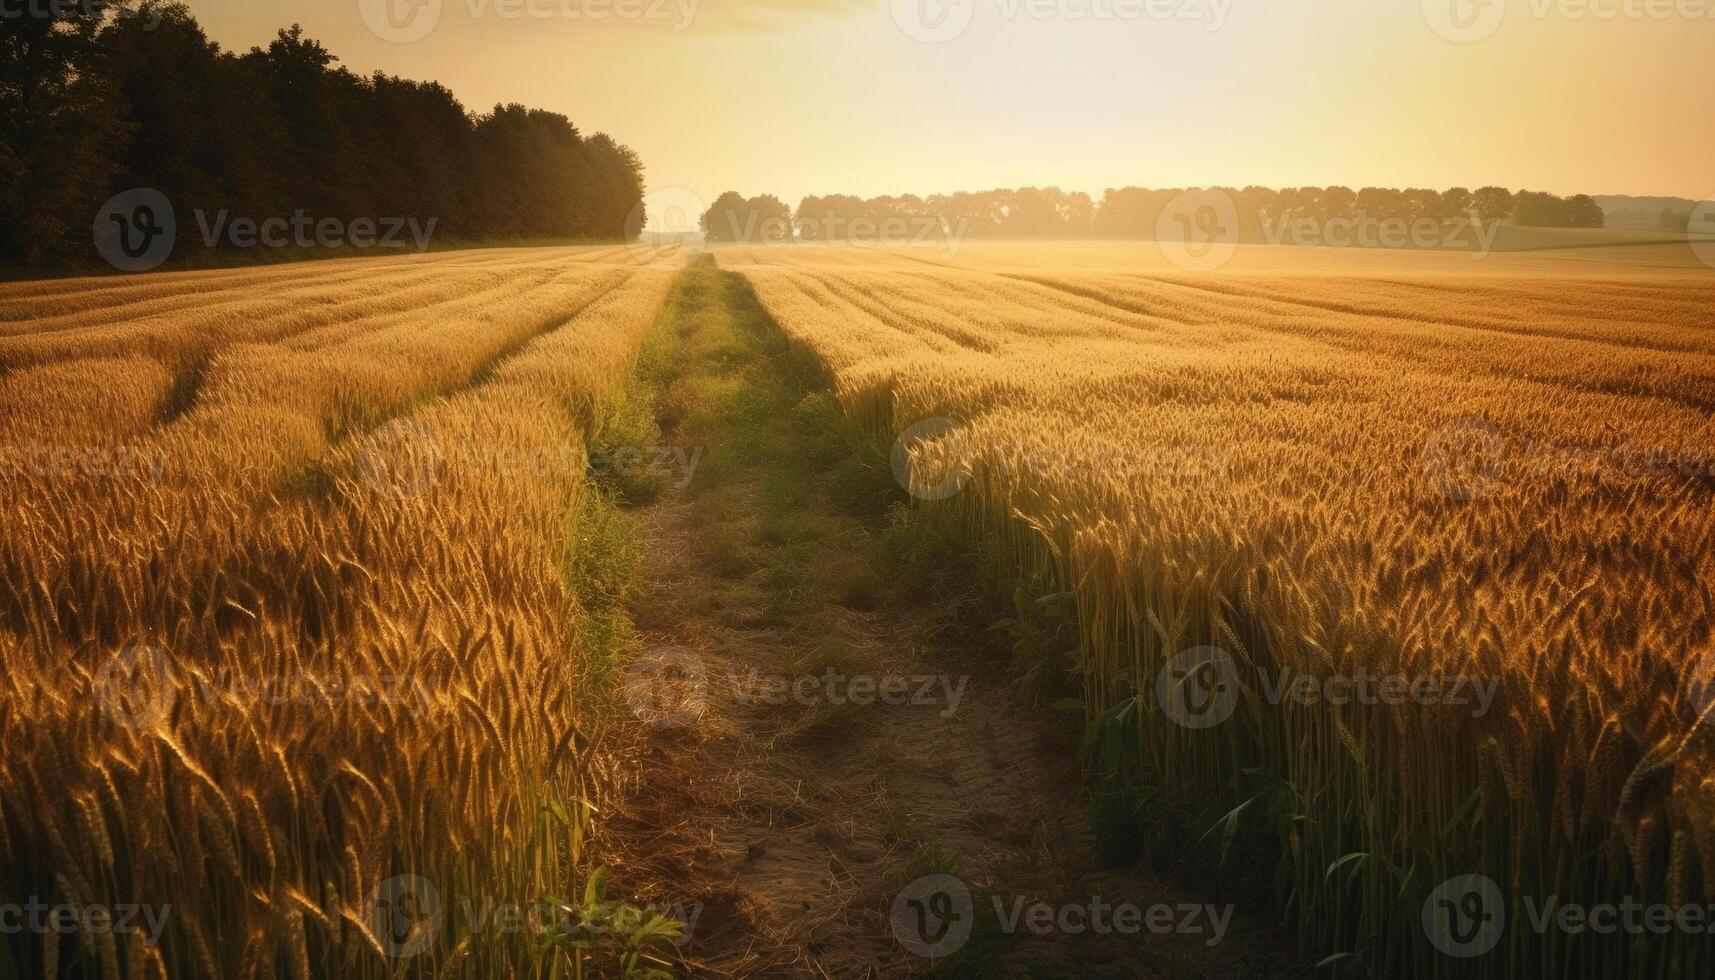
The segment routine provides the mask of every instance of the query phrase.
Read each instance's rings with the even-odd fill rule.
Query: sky
[[[474,112],[508,101],[563,112],[586,132],[607,132],[642,155],[652,195],[706,202],[725,190],[774,194],[793,204],[806,194],[916,194],[1033,185],[1099,193],[1115,186],[1269,185],[1500,186],[1555,192],[1715,197],[1715,0],[664,0],[188,0],[200,23],[223,46],[243,51],[296,21],[354,70],[440,80]]]

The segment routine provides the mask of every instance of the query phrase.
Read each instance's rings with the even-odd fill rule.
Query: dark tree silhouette
[[[98,39],[113,10],[105,0],[81,4],[42,4],[24,0],[0,0],[0,173],[0,214],[0,262],[31,263],[39,261],[81,226],[87,230],[117,163],[109,148],[125,136],[115,112],[115,94],[98,70],[104,56]]]
[[[359,76],[339,66],[336,56],[295,24],[246,54],[227,53],[208,38],[184,4],[157,0],[90,0],[74,5],[1,0],[6,18],[0,34],[0,205],[9,220],[0,224],[0,266],[17,274],[93,264],[90,226],[103,201],[137,186],[157,189],[173,203],[180,225],[175,258],[208,250],[196,217],[225,211],[234,218],[385,219],[434,220],[437,240],[467,243],[524,239],[618,239],[643,198],[643,166],[634,152],[604,135],[585,136],[564,116],[511,104],[473,115],[443,86],[384,75]]]

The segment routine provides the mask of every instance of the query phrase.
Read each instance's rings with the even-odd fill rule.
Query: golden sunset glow
[[[952,41],[921,44],[886,0],[676,0],[659,4],[657,20],[591,19],[603,0],[444,0],[437,27],[423,40],[390,44],[367,29],[355,0],[310,0],[289,11],[353,69],[439,79],[476,112],[498,101],[520,101],[565,113],[585,130],[621,133],[648,163],[650,188],[687,187],[706,200],[729,188],[777,194],[791,203],[810,193],[896,194],[1052,184],[1097,195],[1111,186],[1262,185],[1506,186],[1558,193],[1670,195],[1699,199],[1715,192],[1715,138],[1706,104],[1715,88],[1715,18],[1627,16],[1643,0],[1598,0],[1583,17],[1513,1],[1492,37],[1463,44],[1441,37],[1420,2],[1263,3],[1246,0],[1070,0],[1045,5],[1024,0],[965,0],[944,5],[954,19],[969,4],[971,25]],[[279,6],[242,0],[201,0],[193,8],[214,39],[238,48],[265,42],[286,14]],[[634,0],[648,14],[656,0]]]
[[[1156,980],[1706,980],[1715,975],[1715,10],[1709,0],[0,0],[0,980],[844,980],[1132,977]]]

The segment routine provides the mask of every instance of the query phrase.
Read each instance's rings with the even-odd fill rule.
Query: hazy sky
[[[1364,184],[1441,187],[1490,183],[1550,191],[1711,196],[1715,185],[1715,0],[734,0],[189,0],[201,24],[225,47],[246,49],[295,20],[354,69],[441,80],[474,111],[513,101],[566,113],[585,131],[606,131],[642,154],[652,190],[681,186],[708,200],[725,189],[775,193],[793,204],[806,193],[880,194],[1053,184],[1097,194],[1109,186]]]

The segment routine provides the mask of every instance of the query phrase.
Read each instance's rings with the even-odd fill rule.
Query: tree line
[[[1473,191],[1459,186],[1447,190],[1365,187],[1357,190],[1338,186],[1272,189],[1267,187],[1213,188],[1232,198],[1246,232],[1269,222],[1306,218],[1318,221],[1367,219],[1379,221],[1470,220],[1550,227],[1601,227],[1604,221],[1602,209],[1587,194],[1565,199],[1537,192],[1514,192],[1493,185]],[[1127,234],[1153,228],[1160,212],[1181,191],[1126,188],[1105,193],[1095,229],[1100,233]]]
[[[1616,209],[1610,214],[1615,222],[1639,227],[1650,224],[1663,231],[1678,232],[1690,231],[1692,211],[1667,207],[1657,211],[1641,207]]]
[[[94,258],[91,228],[105,201],[122,191],[143,187],[159,191],[172,203],[182,229],[175,255],[207,249],[188,213],[248,218],[433,219],[438,239],[467,242],[543,238],[621,238],[638,231],[633,216],[643,197],[643,166],[635,153],[604,134],[584,135],[563,115],[512,104],[473,115],[440,83],[352,73],[297,25],[243,54],[228,52],[209,39],[182,2],[81,0],[70,3],[0,0],[0,208],[10,219],[0,225],[0,265],[36,271],[89,264]]]
[[[1486,186],[1473,191],[1460,186],[1441,191],[1423,188],[1400,189],[1376,187],[1353,188],[1337,186],[1274,189],[1260,186],[1211,188],[1231,199],[1240,223],[1240,236],[1248,240],[1260,238],[1268,227],[1284,221],[1369,221],[1506,222],[1524,226],[1601,228],[1606,223],[1602,208],[1588,194],[1562,198],[1549,194]],[[1163,212],[1183,190],[1128,188],[1107,190],[1097,211],[1094,232],[1105,235],[1153,235]]]
[[[1129,187],[1107,190],[1097,204],[1088,195],[1051,186],[926,196],[906,195],[865,198],[848,195],[806,196],[794,212],[772,194],[749,198],[731,191],[719,197],[703,216],[703,232],[714,241],[776,242],[796,238],[808,241],[889,239],[909,234],[1009,237],[1102,236],[1153,237],[1163,213],[1185,190]],[[1447,190],[1331,187],[1249,188],[1211,188],[1232,200],[1243,238],[1260,241],[1273,223],[1296,220],[1457,221],[1509,222],[1529,226],[1601,228],[1605,222],[1603,210],[1588,194],[1568,197],[1491,186],[1472,190],[1456,187]]]
[[[866,199],[849,195],[806,196],[794,210],[772,194],[748,198],[736,192],[723,193],[702,217],[702,231],[712,241],[775,242],[796,238],[808,241],[859,240],[897,240],[903,237],[961,235],[1012,237],[1082,236],[1090,234],[1094,206],[1087,193],[1030,187],[918,197],[914,195],[884,196]]]

